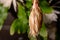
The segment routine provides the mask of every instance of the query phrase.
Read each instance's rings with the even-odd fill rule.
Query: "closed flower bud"
[[[43,20],[42,15],[42,14],[41,10],[38,5],[38,0],[33,0],[33,4],[31,12],[29,18],[29,22],[30,30],[30,34],[34,37],[38,36],[40,28],[41,28],[42,24],[42,18]]]

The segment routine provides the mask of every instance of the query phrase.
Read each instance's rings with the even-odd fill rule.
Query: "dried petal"
[[[42,14],[41,10],[38,5],[39,4],[34,1],[36,3],[33,3],[32,9],[31,13],[29,17],[29,22],[30,30],[30,34],[34,37],[36,37],[39,33],[40,27],[41,29],[42,21]]]

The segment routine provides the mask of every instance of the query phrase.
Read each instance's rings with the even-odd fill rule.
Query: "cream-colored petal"
[[[0,3],[2,3],[4,7],[10,7],[11,5],[12,0],[0,0]]]

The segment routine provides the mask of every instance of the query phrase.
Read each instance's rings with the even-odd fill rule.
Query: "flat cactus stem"
[[[33,4],[31,12],[29,18],[29,22],[30,30],[30,34],[34,37],[38,36],[40,28],[41,28],[42,24],[42,18],[43,20],[42,12],[38,5],[38,0],[33,0]]]

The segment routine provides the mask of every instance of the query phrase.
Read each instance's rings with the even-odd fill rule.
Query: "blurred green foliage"
[[[0,4],[0,31],[2,27],[5,19],[6,19],[7,15],[7,10],[9,9],[2,6],[4,5]]]
[[[49,3],[45,0],[40,0],[39,4],[42,10],[42,11],[44,14],[48,14],[52,12],[53,9],[50,5],[49,7]]]
[[[15,31],[16,32],[19,33],[17,34],[28,32],[29,34],[29,24],[28,23],[29,19],[26,18],[29,16],[31,9],[32,5],[32,1],[31,0],[27,0],[26,4],[25,4],[27,8],[27,9],[22,5],[19,3],[18,4],[18,19],[15,20],[12,24],[10,30],[10,34],[13,35]],[[40,34],[44,39],[45,40],[47,39],[47,33],[44,23],[42,25],[42,30],[41,28]],[[28,14],[28,15],[27,16],[27,14]]]

